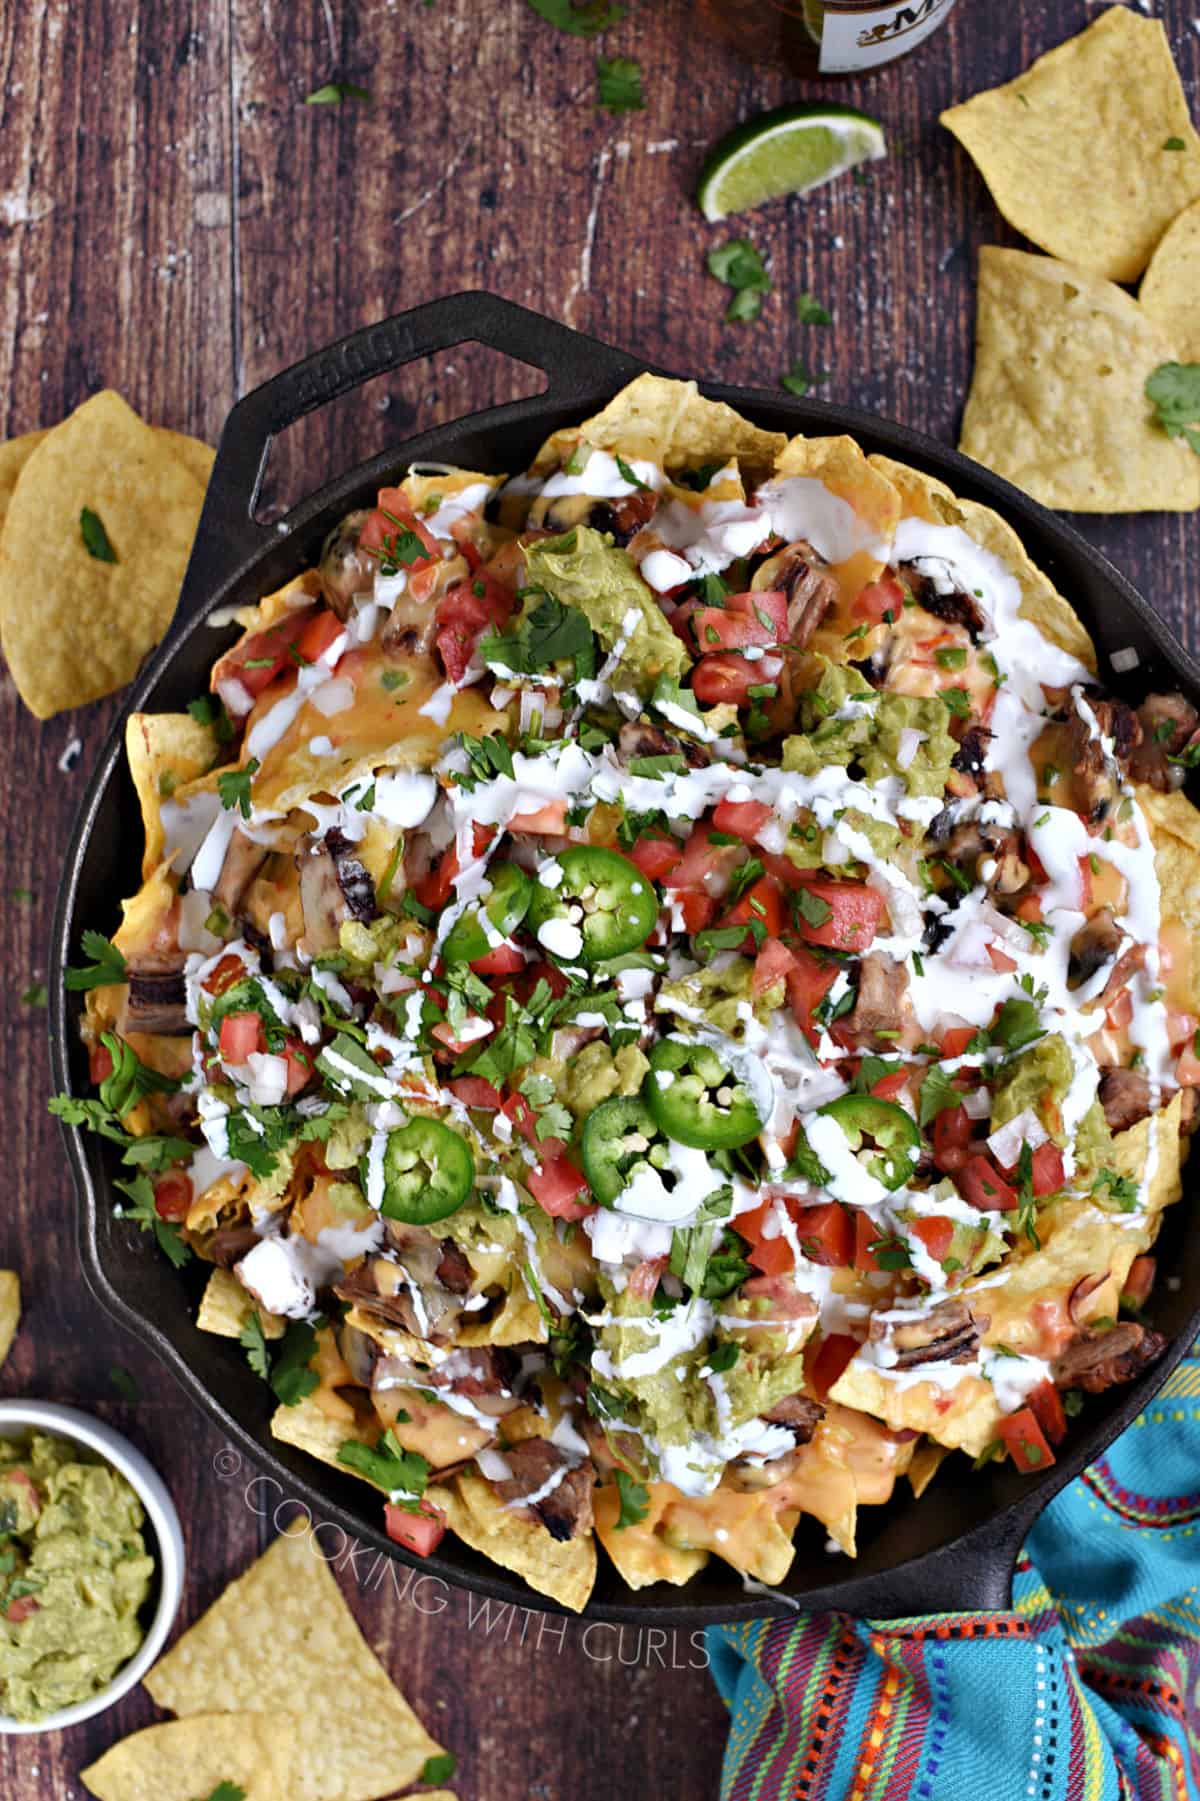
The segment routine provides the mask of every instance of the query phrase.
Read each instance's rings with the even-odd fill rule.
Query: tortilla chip
[[[593,1534],[564,1541],[555,1540],[544,1527],[507,1509],[486,1481],[472,1471],[463,1471],[448,1484],[427,1490],[428,1497],[445,1512],[452,1531],[467,1544],[501,1567],[520,1575],[534,1589],[573,1611],[582,1611],[595,1583],[597,1559]]]
[[[212,1271],[200,1303],[196,1322],[199,1329],[214,1335],[237,1339],[251,1314],[257,1311],[264,1335],[268,1339],[281,1338],[286,1328],[286,1321],[279,1316],[257,1307],[253,1298],[229,1270],[216,1266]]]
[[[39,719],[88,702],[127,684],[171,623],[203,500],[203,488],[116,393],[103,391],[88,401],[37,445],[23,468],[0,534],[0,641],[22,700]],[[118,560],[114,564],[88,554],[79,521],[85,508],[98,515]]]
[[[663,1517],[672,1503],[679,1498],[679,1491],[670,1484],[652,1481],[646,1485],[647,1509],[642,1519],[618,1530],[616,1523],[620,1513],[620,1495],[615,1483],[599,1487],[594,1491],[595,1530],[603,1546],[625,1583],[634,1590],[661,1581],[681,1587],[709,1562],[709,1550],[670,1544],[660,1533]]]
[[[751,424],[724,403],[703,399],[694,381],[679,381],[645,373],[621,390],[600,413],[579,427],[564,428],[546,441],[532,467],[535,474],[545,475],[564,463],[580,440],[594,447],[652,461],[665,469],[680,470],[735,459],[754,479],[768,474],[787,441],[784,434],[767,432]]]
[[[1161,911],[1164,922],[1182,922],[1188,929],[1187,1010],[1200,1013],[1200,813],[1181,790],[1165,794],[1144,786],[1137,787],[1137,799],[1146,818],[1155,849],[1155,866],[1161,890]]]
[[[338,1451],[349,1440],[372,1445],[379,1436],[380,1428],[333,1418],[322,1409],[314,1395],[309,1395],[293,1406],[280,1405],[272,1416],[270,1426],[272,1436],[281,1442],[303,1451],[330,1466],[352,1475],[360,1474],[339,1461]]]
[[[1043,636],[1093,670],[1098,666],[1094,645],[1081,620],[1043,572],[1030,559],[1018,534],[993,510],[976,502],[960,499],[940,480],[880,455],[873,455],[869,461],[884,472],[901,494],[902,516],[916,516],[933,523],[959,527],[976,543],[996,557],[1017,580],[1023,593],[1019,613],[1038,627]]]
[[[45,429],[28,433],[14,439],[0,443],[0,530],[2,530],[5,517],[20,474],[33,451],[49,433]]]
[[[203,488],[207,485],[215,459],[215,451],[203,441],[168,428],[154,427],[155,434],[170,452]]]
[[[1162,22],[1113,6],[1083,32],[1037,60],[1023,75],[943,113],[940,119],[971,155],[1004,218],[1044,250],[1116,282],[1131,282],[1142,272],[1169,223],[1200,194],[1200,147]]]
[[[853,439],[846,436],[811,438],[800,436],[790,439],[776,461],[775,478],[801,477],[820,481],[829,491],[850,506],[863,526],[861,541],[855,548],[868,552],[880,568],[886,561],[889,547],[901,514],[899,495],[875,459],[869,459]]]
[[[1174,345],[1126,292],[1081,268],[1013,250],[985,246],[980,253],[975,367],[962,425],[960,448],[1050,507],[1086,512],[1187,511],[1200,505],[1200,459],[1182,439],[1172,439],[1156,424],[1143,387],[1160,363],[1175,360]]]
[[[0,1270],[0,1365],[6,1360],[17,1332],[21,1315],[21,1301],[20,1280],[16,1271]]]
[[[129,770],[139,800],[145,836],[142,871],[144,881],[164,857],[165,837],[161,809],[164,801],[173,797],[176,791],[207,772],[218,755],[218,743],[212,726],[198,722],[188,714],[134,714],[127,720],[125,742]]]
[[[1161,239],[1142,280],[1138,295],[1139,304],[1170,338],[1180,362],[1200,361],[1200,306],[1196,300],[1200,285],[1200,201],[1196,201],[1181,212]]]
[[[290,1733],[295,1764],[287,1801],[367,1801],[417,1780],[426,1760],[440,1751],[370,1651],[317,1544],[304,1529],[284,1533],[174,1645],[145,1678],[145,1685],[158,1705],[186,1717],[217,1710],[240,1711],[251,1698],[260,1713],[275,1717],[302,1703]]]
[[[914,1499],[920,1499],[929,1486],[948,1454],[948,1449],[929,1441],[919,1444],[912,1458],[907,1474]]]
[[[292,1743],[302,1723],[295,1716],[242,1712],[214,1713],[153,1725],[120,1741],[80,1774],[80,1781],[100,1801],[194,1801],[211,1794],[221,1782],[232,1783],[245,1792],[245,1801],[290,1801],[293,1791]]]

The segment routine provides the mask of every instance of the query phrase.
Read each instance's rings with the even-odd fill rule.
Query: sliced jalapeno
[[[889,1190],[899,1189],[909,1181],[920,1153],[920,1135],[917,1123],[907,1111],[896,1103],[867,1095],[845,1095],[822,1106],[818,1112],[836,1120],[853,1150],[857,1152],[868,1138],[880,1153],[868,1160],[867,1169]]]
[[[469,906],[451,928],[441,950],[447,964],[469,963],[483,957],[494,947],[495,939],[488,936],[481,914],[485,916],[494,933],[506,940],[524,920],[533,895],[533,885],[527,873],[515,864],[503,864],[494,869],[490,874],[491,891],[484,899]]]
[[[423,1225],[441,1220],[457,1210],[468,1198],[474,1185],[475,1167],[471,1149],[459,1134],[436,1119],[419,1117],[389,1133],[383,1156],[384,1192],[381,1211],[384,1216],[410,1224]]]
[[[736,1148],[757,1136],[764,1124],[753,1094],[710,1045],[701,1041],[670,1038],[662,1040],[650,1052],[650,1068],[643,1086],[644,1100],[658,1126],[671,1138],[690,1147],[707,1150]]]
[[[650,1112],[638,1096],[609,1098],[588,1115],[583,1129],[581,1144],[584,1171],[595,1199],[603,1206],[611,1206],[619,1195],[634,1179],[638,1167],[645,1163],[658,1172],[668,1164],[668,1154],[664,1140]]]
[[[633,863],[619,853],[600,847],[580,846],[562,852],[542,868],[534,885],[528,917],[530,926],[542,947],[563,962],[593,964],[639,949],[657,922],[659,903],[653,885]]]

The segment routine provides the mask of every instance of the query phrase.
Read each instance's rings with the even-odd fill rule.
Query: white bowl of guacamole
[[[139,1681],[163,1648],[183,1593],[184,1548],[179,1518],[166,1486],[144,1456],[123,1436],[88,1414],[54,1402],[0,1401],[0,1733],[21,1734],[65,1729],[110,1707]]]

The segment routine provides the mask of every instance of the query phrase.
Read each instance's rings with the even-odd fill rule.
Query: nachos
[[[121,1146],[123,1208],[180,1266],[193,1255],[214,1266],[201,1324],[235,1337],[277,1400],[276,1436],[375,1484],[392,1538],[427,1554],[448,1530],[570,1607],[587,1602],[600,1543],[630,1585],[685,1581],[713,1555],[768,1584],[785,1578],[802,1515],[852,1554],[858,1507],[883,1503],[905,1473],[919,1494],[951,1449],[1045,1467],[1078,1400],[1146,1368],[1163,1340],[1139,1321],[1161,1209],[1176,1197],[1196,1080],[1199,815],[1179,790],[1196,754],[1198,713],[1178,694],[1149,694],[1136,709],[1107,691],[1085,628],[1000,517],[843,437],[784,440],[678,383],[644,375],[514,478],[421,465],[335,529],[317,565],[249,610],[188,715],[131,719],[131,764],[147,826],[144,879],[112,941],[87,933],[83,1029],[99,1094],[54,1105]]]

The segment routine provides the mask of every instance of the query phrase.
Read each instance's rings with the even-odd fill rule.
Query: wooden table
[[[914,59],[836,94],[885,120],[894,154],[865,177],[722,228],[706,227],[689,199],[704,148],[742,116],[816,90],[772,71],[752,70],[698,34],[689,0],[636,0],[603,49],[641,58],[648,107],[614,119],[593,105],[595,45],[554,31],[520,0],[154,1],[0,0],[0,425],[8,435],[53,422],[102,384],[118,387],[147,418],[214,439],[233,399],[287,363],[364,322],[461,287],[487,287],[682,372],[770,386],[798,354],[827,375],[821,394],[871,407],[952,443],[970,367],[975,251],[984,242],[1014,242],[967,161],[935,121],[940,107],[1012,73],[1095,15],[1087,0],[1011,0],[1000,26],[982,0],[962,0],[952,24]],[[247,1471],[142,1349],[99,1315],[80,1282],[72,1239],[73,1196],[56,1128],[48,1117],[44,1015],[17,997],[42,972],[58,862],[83,784],[118,702],[34,724],[4,678],[0,712],[7,807],[3,889],[31,888],[32,905],[4,898],[6,1187],[0,1262],[22,1272],[27,1314],[0,1391],[71,1400],[113,1419],[147,1449],[173,1486],[190,1542],[189,1620],[266,1544],[272,1527],[246,1504]],[[398,1565],[395,1585],[342,1577],[355,1612],[395,1679],[461,1760],[456,1786],[466,1801],[588,1801],[616,1794],[715,1797],[725,1716],[704,1672],[702,1641],[493,1611],[430,1580],[414,1588]],[[287,434],[271,468],[276,505],[423,425],[529,389],[530,371],[469,349],[384,379]],[[1198,633],[1184,583],[1185,555],[1200,544],[1196,518],[1161,515],[1080,522],[1193,645]],[[117,1736],[156,1717],[140,1691],[112,1715],[51,1740],[0,1740],[0,1793],[19,1801],[77,1796],[76,1771]],[[725,325],[723,291],[704,271],[705,250],[745,230],[771,258],[775,286],[758,324]],[[1157,4],[1190,87],[1200,74],[1193,0]],[[370,89],[370,103],[305,107],[304,96],[336,74]],[[798,326],[791,300],[812,291],[834,312],[831,330]],[[118,1400],[111,1366],[132,1371],[142,1399]],[[67,773],[59,759],[76,738],[83,755]]]

